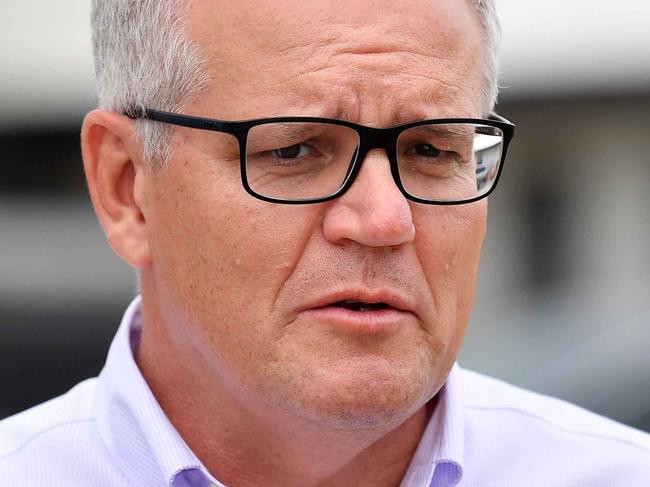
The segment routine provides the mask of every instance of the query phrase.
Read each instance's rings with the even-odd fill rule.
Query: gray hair
[[[483,110],[485,116],[493,111],[497,101],[499,89],[499,52],[501,40],[501,30],[496,8],[495,0],[474,0],[475,5],[480,16],[485,31],[486,49],[485,69],[484,74],[483,89],[482,93],[483,97]]]
[[[137,109],[152,108],[169,111],[179,111],[209,86],[209,78],[205,71],[206,58],[197,45],[186,34],[181,10],[186,0],[92,0],[92,24],[97,90],[100,108],[120,112]],[[137,124],[138,134],[143,144],[145,159],[167,161],[169,157],[171,132],[166,125],[139,120]]]
[[[182,15],[185,0],[92,0],[92,26],[97,88],[100,108],[120,112],[132,109],[154,108],[169,111],[179,111],[209,87],[210,79],[206,72],[207,57],[187,35]],[[494,0],[472,0],[479,14],[485,31],[486,45],[486,60],[483,87],[483,108],[485,115],[494,109],[498,92],[498,51],[501,34]],[[168,125],[139,120],[137,124],[139,138],[143,142],[144,156],[147,161],[159,160],[164,163],[169,160],[172,134]]]

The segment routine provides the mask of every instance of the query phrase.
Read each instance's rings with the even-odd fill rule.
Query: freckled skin
[[[140,271],[146,325],[137,361],[164,409],[199,457],[225,480],[248,480],[254,485],[255,468],[244,468],[240,457],[251,458],[259,445],[275,444],[277,460],[257,460],[260,477],[273,486],[271,471],[281,485],[319,483],[346,471],[369,475],[350,466],[364,451],[387,452],[378,446],[387,438],[401,461],[396,475],[385,477],[398,480],[422,432],[425,405],[441,387],[457,355],[471,311],[479,255],[485,231],[487,207],[486,201],[454,207],[425,206],[406,201],[394,185],[385,154],[375,150],[367,157],[353,187],[339,199],[324,204],[291,206],[269,204],[252,198],[241,187],[235,143],[228,135],[178,128],[169,171],[154,170],[146,174],[143,203],[152,264]],[[364,2],[287,0],[222,2],[199,0],[187,3],[188,32],[211,57],[212,88],[183,111],[189,114],[232,120],[289,115],[332,116],[374,126],[387,126],[421,117],[482,116],[480,92],[484,56],[481,25],[470,4],[451,0],[415,0],[404,5],[382,0]],[[353,336],[308,320],[298,311],[323,293],[349,286],[396,289],[416,302],[415,318],[388,337]],[[336,441],[337,452],[319,450],[326,438]],[[307,466],[310,451],[322,463],[318,466]],[[283,468],[293,474],[282,478]]]

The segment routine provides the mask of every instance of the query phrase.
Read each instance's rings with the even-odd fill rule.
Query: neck
[[[337,429],[303,419],[274,405],[249,397],[242,401],[220,377],[206,372],[209,367],[198,353],[190,353],[166,332],[157,308],[144,306],[144,323],[141,342],[137,355],[139,368],[165,413],[184,440],[207,469],[224,484],[237,486],[258,485],[307,486],[343,485],[370,486],[399,486],[425,428],[432,408],[422,407],[409,417],[398,423],[351,430]]]

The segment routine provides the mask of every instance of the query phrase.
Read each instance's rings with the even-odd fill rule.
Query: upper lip
[[[393,290],[387,289],[346,289],[323,294],[303,308],[303,310],[314,309],[329,306],[342,301],[356,301],[367,304],[378,303],[384,303],[391,307],[401,311],[415,313],[415,307],[403,294]]]

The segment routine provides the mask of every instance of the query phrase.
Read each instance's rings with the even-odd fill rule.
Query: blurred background
[[[499,188],[490,199],[489,233],[484,249],[474,314],[460,360],[462,365],[534,390],[563,398],[650,432],[650,28],[650,3],[639,0],[604,1],[600,0],[546,1],[497,0],[504,29],[502,93],[498,111],[517,124],[517,132]],[[3,0],[0,28],[0,418],[61,393],[80,380],[96,374],[102,367],[109,342],[135,289],[135,276],[109,249],[87,197],[79,152],[79,131],[83,114],[95,105],[89,25],[89,1]]]

